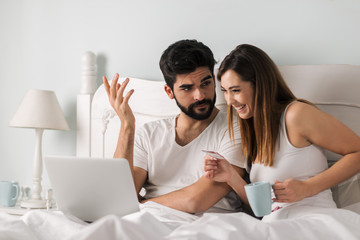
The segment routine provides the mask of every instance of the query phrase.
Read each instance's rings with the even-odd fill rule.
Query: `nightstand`
[[[16,205],[13,207],[4,207],[0,206],[0,212],[9,213],[7,214],[21,216],[25,214],[30,211],[34,210],[38,210],[36,209],[24,208],[20,206],[20,201],[18,201]],[[53,202],[51,208],[48,210],[52,211],[57,210],[56,203]],[[43,210],[47,210],[46,207],[45,209],[41,209]]]
[[[19,202],[13,207],[4,207],[0,206],[0,212],[4,212],[12,215],[16,215],[21,216],[28,212],[29,211],[31,211],[31,209],[29,209],[21,208]]]

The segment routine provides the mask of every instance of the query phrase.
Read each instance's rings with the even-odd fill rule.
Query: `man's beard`
[[[214,108],[216,99],[216,95],[215,93],[213,100],[209,99],[205,99],[200,101],[198,101],[192,104],[187,108],[181,105],[177,100],[175,96],[174,97],[176,103],[183,113],[184,113],[191,118],[197,120],[204,120],[209,118]],[[202,104],[208,104],[209,106],[208,110],[206,112],[200,113],[195,112],[194,108],[199,105],[201,105]]]

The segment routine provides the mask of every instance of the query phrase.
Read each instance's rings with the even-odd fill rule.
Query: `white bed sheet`
[[[56,211],[49,211],[39,210],[31,211],[19,218],[0,212],[0,240],[18,239],[39,240],[75,239],[80,240],[115,239],[129,239],[133,240],[142,239],[150,240],[155,239],[219,239],[223,240],[242,239],[274,239],[278,240],[287,239],[360,239],[360,215],[351,211],[340,209],[317,208],[304,206],[293,208],[280,209],[262,221],[243,213],[206,213],[202,216],[197,216],[177,211],[152,202],[141,204],[141,211],[121,218],[114,215],[108,215],[91,224],[85,223]]]

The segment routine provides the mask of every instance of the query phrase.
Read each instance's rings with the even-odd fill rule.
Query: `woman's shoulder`
[[[303,120],[308,120],[315,116],[319,113],[320,110],[314,105],[310,103],[299,101],[295,101],[288,106],[285,117],[286,121],[297,122]]]
[[[303,102],[299,101],[295,101],[289,105],[285,114],[285,121],[288,137],[290,141],[294,146],[299,147],[304,147],[309,145],[310,143],[308,140],[308,134],[317,124],[319,116],[319,111],[315,106],[310,103]]]
[[[289,105],[289,106],[286,112],[285,117],[286,125],[290,128],[296,129],[300,132],[304,132],[302,131],[307,130],[313,126],[319,125],[319,121],[325,120],[324,119],[326,118],[323,112],[320,110],[314,105],[310,103],[298,101],[296,101]]]

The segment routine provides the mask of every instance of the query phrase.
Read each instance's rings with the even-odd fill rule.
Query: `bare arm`
[[[336,153],[343,155],[332,167],[315,176],[304,181],[299,181],[292,179],[288,179],[281,183],[276,182],[274,186],[275,194],[277,197],[276,201],[281,202],[291,202],[298,201],[306,197],[312,196],[318,193],[342,182],[348,179],[360,171],[360,138],[352,131],[335,118],[321,111],[310,105],[302,103],[295,103],[289,107],[286,117],[286,122],[289,138],[292,144],[297,147],[302,147],[312,143]]]
[[[153,201],[172,208],[182,211],[190,213],[203,212],[211,207],[220,200],[227,194],[230,192],[231,188],[225,183],[216,182],[209,179],[204,175],[198,181],[191,185],[187,187],[181,189],[149,200]],[[233,166],[239,174],[245,174],[245,170],[241,168]]]
[[[128,160],[133,178],[135,186],[137,193],[139,193],[147,177],[147,173],[145,170],[133,166],[134,137],[135,135],[135,118],[129,105],[128,106],[128,102],[131,96],[134,91],[130,90],[124,97],[123,95],[125,89],[130,79],[126,79],[121,85],[118,82],[119,75],[116,73],[110,86],[106,77],[103,77],[103,81],[105,89],[109,98],[109,102],[119,117],[121,122],[121,125],[117,144],[116,149],[114,154],[114,158],[124,158]]]
[[[138,195],[139,201],[141,198],[140,194],[139,196],[140,191],[144,184],[147,178],[147,171],[141,168],[137,167],[133,165],[133,161],[134,141],[134,132],[130,130],[125,128],[121,128],[120,131],[119,135],[118,140],[114,154],[114,158],[124,158],[128,160],[134,181],[135,188]]]
[[[204,161],[204,165],[205,175],[208,178],[218,182],[224,182],[228,184],[237,194],[246,205],[250,206],[245,192],[244,186],[247,184],[243,178],[245,174],[245,170],[244,169],[240,172],[232,165],[225,159],[216,159],[216,160],[212,157],[206,156]]]

